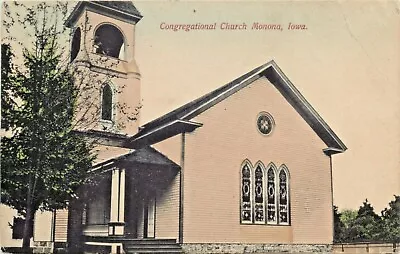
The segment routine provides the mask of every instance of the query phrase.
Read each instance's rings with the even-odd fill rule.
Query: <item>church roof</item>
[[[121,19],[128,22],[132,22],[136,23],[143,17],[131,1],[79,1],[65,22],[66,27],[72,27],[74,23],[79,17],[85,8],[102,14],[110,16],[114,18]]]
[[[130,152],[122,155],[118,157],[105,161],[93,166],[92,171],[105,170],[112,168],[117,164],[127,164],[131,165],[136,164],[141,165],[145,165],[149,167],[165,168],[179,170],[180,166],[158,151],[152,147],[148,146]]]
[[[278,90],[303,118],[323,141],[329,147],[323,151],[329,154],[339,153],[348,149],[345,145],[316,111],[291,82],[273,60],[256,68],[223,86],[170,112],[142,126],[137,134],[131,137],[128,141],[133,145],[140,146],[144,144],[154,143],[173,135],[180,131],[190,131],[202,125],[191,121],[190,120],[211,107],[250,84],[260,77],[266,77]],[[185,123],[184,127],[181,123]],[[172,128],[175,132],[171,131]]]

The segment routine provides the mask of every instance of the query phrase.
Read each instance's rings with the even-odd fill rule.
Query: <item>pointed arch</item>
[[[286,165],[282,164],[279,168],[278,182],[279,192],[278,202],[279,204],[279,212],[278,223],[282,225],[289,225],[290,223],[290,188],[289,184],[290,182],[289,171]]]
[[[277,168],[273,162],[272,162],[268,164],[266,174],[266,180],[267,184],[266,189],[266,193],[267,213],[267,224],[277,224],[277,192]]]
[[[241,218],[240,219],[241,223],[252,223],[253,219],[252,206],[252,169],[253,169],[252,165],[250,161],[246,159],[242,164],[240,169],[241,189],[240,210],[240,214]]]
[[[260,161],[259,161],[255,164],[254,169],[254,222],[257,224],[265,224],[265,210],[264,199],[265,193],[264,188],[265,168],[264,164]]]
[[[105,83],[102,88],[101,93],[101,119],[104,120],[108,121],[112,121],[113,117],[113,111],[114,97],[113,90],[110,84],[109,83]]]

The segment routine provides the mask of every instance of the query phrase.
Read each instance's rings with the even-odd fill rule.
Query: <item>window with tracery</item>
[[[278,171],[273,163],[270,164],[265,172],[262,162],[256,164],[256,168],[250,167],[250,162],[246,162],[242,167],[241,172],[241,222],[245,223],[290,225],[290,212],[289,189],[289,172],[285,165],[282,165]]]
[[[288,224],[289,222],[289,207],[288,186],[288,176],[285,170],[281,168],[279,175],[279,224]]]
[[[103,120],[107,120],[111,121],[112,119],[112,114],[113,94],[110,85],[107,84],[103,87],[102,92],[102,96],[101,115],[101,119]]]
[[[244,223],[251,223],[252,221],[252,214],[251,193],[251,169],[248,164],[245,164],[242,169],[241,175],[242,179],[241,187],[241,222]]]
[[[276,182],[275,171],[273,167],[269,167],[267,174],[267,222],[270,223],[274,224],[277,222],[276,209]]]
[[[255,170],[255,174],[254,195],[254,204],[255,202],[254,211],[255,223],[263,223],[265,222],[264,211],[264,197],[263,178],[264,174],[263,170],[260,165],[258,165]]]

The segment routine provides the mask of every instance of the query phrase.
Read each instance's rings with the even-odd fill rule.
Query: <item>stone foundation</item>
[[[32,246],[33,252],[34,253],[53,253],[53,247],[54,247],[52,242],[46,241],[35,241],[34,244],[33,248]]]
[[[332,245],[328,244],[238,244],[221,243],[219,244],[191,244],[181,244],[184,253],[200,253],[198,254],[208,253],[265,253],[269,252],[280,253],[332,253]]]

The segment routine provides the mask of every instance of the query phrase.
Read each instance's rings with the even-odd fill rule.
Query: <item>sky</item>
[[[392,200],[394,194],[400,195],[400,1],[217,1],[133,1],[144,17],[136,26],[136,59],[142,76],[141,83],[143,106],[141,113],[141,125],[227,83],[258,66],[274,59],[292,82],[346,145],[349,150],[333,157],[334,203],[341,209],[357,209],[367,197],[378,213]],[[216,24],[215,30],[176,31],[163,29],[168,24]],[[274,30],[255,30],[251,27],[255,23],[280,25],[282,29]],[[246,30],[228,30],[220,28],[223,23],[248,25]],[[289,24],[299,25],[303,30],[289,30]]]

